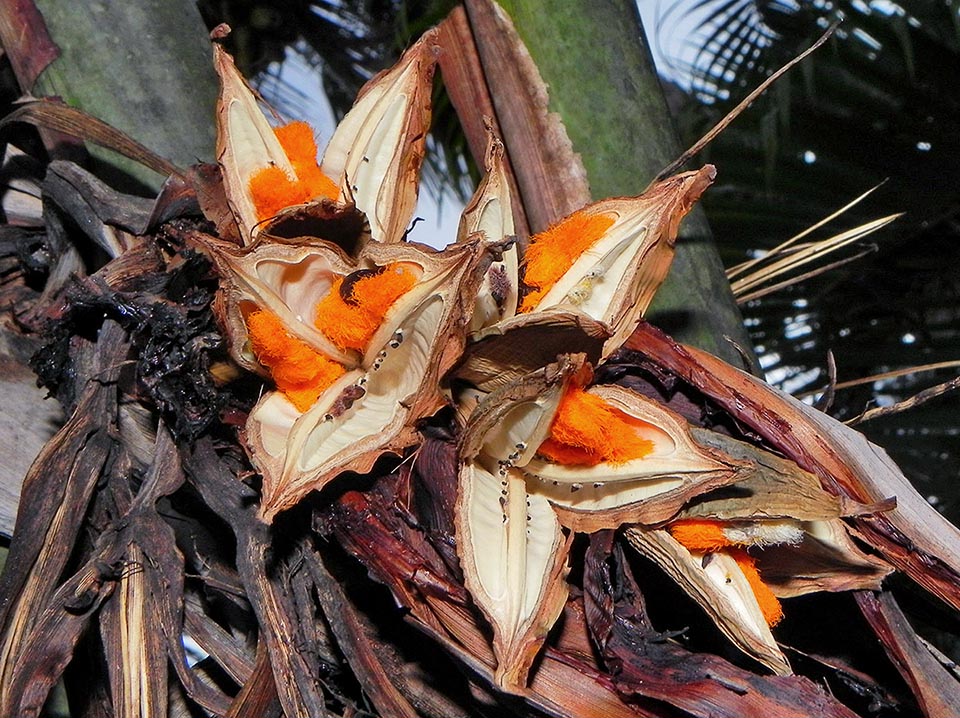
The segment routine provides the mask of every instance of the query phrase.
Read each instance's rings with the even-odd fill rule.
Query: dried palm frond
[[[796,235],[765,254],[762,258],[751,260],[728,270],[731,286],[738,303],[745,303],[831,270],[860,258],[873,250],[862,250],[853,256],[809,270],[788,280],[769,284],[774,279],[819,261],[824,257],[862,239],[899,218],[903,214],[894,214],[871,221],[816,242],[797,243],[801,235]],[[734,278],[750,269],[754,270],[739,279]]]

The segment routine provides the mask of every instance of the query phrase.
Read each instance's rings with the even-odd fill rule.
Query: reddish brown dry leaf
[[[441,48],[439,63],[446,92],[459,117],[473,158],[485,157],[488,136],[491,132],[497,137],[502,137],[490,94],[464,7],[456,6],[438,26],[438,43]],[[518,235],[529,236],[530,232],[520,201],[513,203],[513,216]],[[509,184],[509,192],[512,197],[520,198],[516,180],[509,157],[505,155],[503,159],[503,168]]]
[[[399,677],[390,675],[380,657],[385,654],[368,632],[372,630],[350,603],[343,589],[328,571],[319,555],[314,554],[306,559],[317,590],[317,599],[344,655],[374,706],[381,715],[402,718],[418,718],[417,710],[398,689],[394,682]]]
[[[4,4],[0,14],[0,44],[4,49],[4,54],[8,57],[23,94],[31,94],[36,80],[46,67],[61,54],[48,32],[45,21],[34,0],[13,0]]]
[[[259,624],[259,638],[267,647],[274,673],[277,677],[276,688],[285,715],[324,715],[326,711],[325,697],[315,678],[320,672],[320,662],[327,653],[325,647],[309,639],[294,606],[294,598],[287,589],[290,582],[290,564],[276,565],[270,555],[269,527],[256,519],[256,508],[251,502],[254,493],[243,484],[214,451],[211,440],[203,439],[184,455],[184,469],[209,506],[219,515],[228,520],[237,540],[237,566],[246,596],[254,608]],[[300,646],[302,650],[290,651],[289,646]]]
[[[44,99],[33,99],[21,103],[17,109],[0,119],[0,128],[14,122],[26,122],[95,143],[136,161],[163,176],[184,174],[181,169],[114,127],[78,109],[69,106],[58,100]]]
[[[890,593],[862,591],[856,594],[857,601],[870,624],[881,638],[889,657],[910,685],[913,693],[927,718],[960,714],[960,693],[957,686],[957,678],[952,664],[946,664],[935,657],[914,630]]]
[[[395,517],[388,524],[383,510],[362,494],[350,491],[326,515],[326,529],[379,580],[387,585],[401,604],[409,608],[414,625],[441,645],[462,664],[467,671],[488,685],[494,685],[494,659],[487,636],[478,626],[479,617],[470,609],[467,594],[459,584],[452,583],[441,559],[435,554],[413,552],[409,546],[418,541],[402,538],[413,530]],[[613,718],[625,718],[643,714],[625,705],[615,694],[608,678],[586,664],[558,651],[547,651],[532,675],[530,685],[518,692],[527,704],[551,716],[564,717],[598,715]]]
[[[227,718],[278,718],[282,713],[281,708],[277,695],[275,680],[270,662],[269,652],[264,644],[260,643],[257,648],[256,662],[249,680],[243,682],[243,687],[231,704],[229,710],[226,714]]]

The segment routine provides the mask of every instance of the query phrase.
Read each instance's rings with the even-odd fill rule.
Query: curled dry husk
[[[606,325],[581,313],[555,308],[521,314],[505,319],[472,334],[462,361],[455,370],[456,377],[485,392],[495,391],[520,380],[526,375],[555,361],[557,357],[576,349],[593,365],[600,361],[604,342],[611,335]]]
[[[613,223],[594,244],[584,251],[568,270],[553,284],[535,306],[538,311],[557,306],[574,309],[608,325],[611,333],[604,350],[604,358],[620,347],[642,317],[667,273],[674,255],[679,224],[715,177],[715,167],[707,165],[699,170],[683,173],[654,184],[638,197],[606,199],[586,206],[576,213],[586,216],[602,215],[613,219]]]
[[[269,392],[250,413],[245,432],[253,462],[263,476],[262,517],[268,520],[343,472],[367,472],[382,454],[401,450],[417,442],[415,422],[435,412],[447,402],[439,380],[460,356],[473,303],[467,299],[473,296],[486,268],[486,252],[478,242],[466,243],[441,253],[413,244],[386,245],[374,242],[366,246],[358,263],[360,268],[382,267],[395,262],[418,267],[418,283],[391,306],[362,356],[347,366],[349,370],[319,397],[316,403],[303,414],[280,392]],[[300,290],[315,297],[313,306],[321,296],[306,285]]]
[[[324,152],[321,169],[339,188],[341,202],[355,205],[368,218],[373,238],[386,242],[397,242],[403,237],[415,208],[419,176],[430,119],[430,92],[437,59],[436,32],[427,32],[407,51],[396,65],[372,78],[362,89],[354,106],[341,121]],[[243,244],[250,244],[270,222],[260,223],[249,185],[251,177],[264,167],[277,166],[291,179],[297,176],[293,165],[280,144],[253,91],[240,74],[229,54],[214,44],[214,63],[221,85],[217,111],[217,160],[221,169],[227,201],[237,223]]]

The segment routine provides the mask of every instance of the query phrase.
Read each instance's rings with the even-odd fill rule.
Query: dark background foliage
[[[883,187],[831,227],[837,230],[897,211],[906,216],[867,240],[877,251],[841,269],[744,307],[744,315],[769,378],[795,394],[825,385],[827,351],[834,353],[840,382],[922,364],[960,359],[960,225],[958,219],[960,140],[960,99],[955,80],[960,70],[960,41],[956,6],[925,0],[882,1],[673,0],[657,31],[663,44],[685,13],[698,12],[701,36],[692,66],[684,68],[692,78],[690,91],[680,96],[678,120],[688,140],[716,121],[768,74],[811,44],[829,25],[840,23],[827,45],[752,106],[705,153],[720,169],[719,181],[703,200],[725,261],[730,264],[792,236],[881,181]],[[960,476],[960,401],[955,393],[903,414],[864,423],[860,429],[890,452],[926,497],[956,521],[960,516],[956,481]],[[839,393],[831,411],[842,419],[851,419],[870,406],[894,403],[958,374],[955,368],[881,381]]]

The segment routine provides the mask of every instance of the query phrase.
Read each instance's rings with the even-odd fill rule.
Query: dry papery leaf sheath
[[[180,172],[154,206],[137,205],[64,162],[48,170],[45,202],[90,213],[76,196],[95,195],[143,220],[110,243],[113,258],[92,276],[64,279],[81,265],[65,251],[43,295],[18,290],[32,305],[23,325],[54,327],[37,365],[72,415],[27,476],[10,557],[0,585],[0,715],[37,715],[58,678],[86,697],[77,713],[164,716],[199,708],[213,715],[349,715],[371,704],[380,715],[468,715],[527,710],[536,715],[855,716],[853,705],[947,716],[958,704],[955,682],[907,626],[885,582],[894,570],[953,612],[960,608],[958,533],[923,502],[883,453],[860,435],[709,355],[684,347],[645,323],[642,316],[670,267],[680,222],[717,175],[712,165],[657,181],[643,195],[590,202],[531,237],[523,236],[509,159],[491,121],[482,132],[484,175],[451,243],[441,251],[416,243],[411,226],[441,38],[458,38],[456,13],[441,32],[429,31],[390,69],[371,79],[320,155],[311,127],[273,118],[219,45],[213,59],[222,84],[217,113],[219,166]],[[867,619],[855,627],[860,643],[879,640],[904,682],[890,691],[851,661],[777,640],[812,615],[811,605],[827,605]],[[184,634],[209,656],[193,667],[186,660]],[[118,224],[93,213],[77,219],[104,228]],[[33,229],[52,235],[49,212]]]

